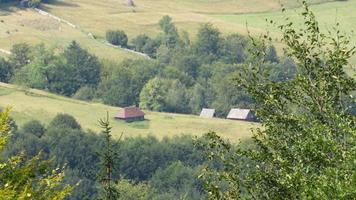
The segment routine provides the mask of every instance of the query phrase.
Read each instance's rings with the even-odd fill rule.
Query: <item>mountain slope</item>
[[[102,58],[120,61],[126,58],[132,58],[140,56],[108,46],[103,43],[105,32],[109,29],[121,29],[127,32],[130,40],[139,34],[157,35],[159,33],[158,22],[161,17],[165,15],[170,15],[180,30],[187,30],[193,38],[197,30],[202,23],[211,22],[225,33],[238,32],[243,34],[247,33],[244,20],[242,23],[237,23],[214,16],[218,14],[231,15],[238,13],[245,13],[268,12],[279,10],[281,7],[281,3],[288,7],[294,7],[300,5],[294,0],[252,0],[248,1],[244,0],[134,0],[136,7],[130,7],[126,5],[124,0],[103,0],[99,1],[91,0],[52,0],[50,4],[44,4],[41,8],[55,15],[76,25],[77,29],[38,13],[31,9],[23,10],[15,8],[10,3],[0,6],[0,45],[1,49],[9,50],[14,43],[22,42],[35,43],[43,42],[51,46],[63,48],[72,40],[76,40],[93,53]],[[260,33],[264,30],[257,26],[249,29],[255,33]],[[311,3],[323,3],[331,0],[312,0]],[[96,41],[86,34],[84,34],[89,32],[93,34],[97,39]]]

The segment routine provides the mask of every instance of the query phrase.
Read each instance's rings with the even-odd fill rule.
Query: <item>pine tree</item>
[[[107,112],[107,117],[104,119],[100,119],[99,122],[100,126],[103,130],[102,129],[102,133],[105,139],[105,148],[103,152],[101,154],[101,168],[102,166],[101,174],[99,174],[100,181],[102,185],[102,190],[101,198],[99,199],[106,200],[114,200],[118,199],[120,194],[119,193],[115,186],[112,175],[114,166],[116,153],[113,149],[113,145],[111,131],[112,127],[110,125],[109,119],[109,115]]]

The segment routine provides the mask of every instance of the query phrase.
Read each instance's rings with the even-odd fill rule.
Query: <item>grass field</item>
[[[356,0],[350,0],[346,1],[330,2],[311,6],[315,14],[317,19],[321,27],[324,32],[328,31],[332,31],[338,21],[340,23],[339,30],[346,34],[346,35],[350,36],[352,46],[356,46]],[[235,24],[247,24],[251,30],[259,30],[261,32],[264,30],[269,30],[272,36],[277,37],[280,35],[277,29],[266,22],[266,19],[274,21],[278,23],[283,23],[286,16],[292,21],[294,22],[296,28],[302,28],[302,24],[300,23],[302,19],[300,15],[301,9],[288,9],[285,14],[279,11],[256,13],[232,14],[217,14],[209,15],[217,19],[219,19]],[[356,67],[356,55],[351,60],[352,65]],[[351,68],[347,68],[351,72]]]
[[[225,33],[239,32],[245,35],[247,32],[245,25],[246,18],[254,20],[253,16],[256,15],[255,19],[267,12],[273,17],[278,17],[281,3],[290,8],[299,6],[298,1],[294,0],[179,0],[135,0],[136,7],[129,7],[124,4],[125,0],[55,0],[50,4],[43,4],[42,9],[73,23],[81,29],[92,33],[100,39],[104,37],[106,30],[111,29],[121,29],[125,31],[131,39],[139,34],[144,33],[152,36],[159,34],[158,22],[161,17],[165,15],[170,15],[180,30],[184,30],[188,31],[193,39],[197,30],[202,23],[211,22]],[[117,49],[112,48],[90,38],[84,33],[57,21],[41,15],[30,9],[24,10],[20,10],[5,4],[0,9],[0,48],[9,50],[14,43],[21,42],[36,43],[43,42],[51,46],[60,47],[64,47],[72,40],[77,40],[85,47],[100,57],[113,60],[120,61],[125,58],[129,58],[136,57],[136,55]],[[264,31],[263,26],[257,18],[256,21],[256,25],[251,26],[250,31],[254,33],[260,33]],[[327,2],[331,0],[311,0],[311,2],[317,4]],[[338,2],[337,6],[343,2]]]
[[[73,40],[78,41],[81,45],[101,58],[119,61],[123,60],[125,58],[133,58],[137,55],[114,48],[108,46],[98,41],[92,39],[87,35],[67,25],[45,16],[43,16],[31,9],[25,10],[21,10],[11,7],[6,10],[0,10],[0,48],[7,50],[10,50],[13,44],[21,42],[25,42],[32,44],[44,43],[51,47],[64,48]]]
[[[176,24],[181,30],[185,30],[194,35],[199,27],[201,23],[211,22],[218,27],[224,32],[237,32],[246,33],[245,24],[233,24],[210,16],[210,14],[220,14],[251,13],[273,11],[277,10],[281,8],[281,3],[288,7],[294,7],[299,5],[296,0],[199,0],[135,0],[136,7],[129,7],[124,4],[125,0],[104,0],[100,1],[88,0],[67,0],[65,1],[57,1],[57,3],[47,4],[42,8],[48,11],[69,20],[94,33],[99,36],[103,36],[106,30],[116,28],[122,29],[126,31],[130,37],[134,37],[139,34],[144,33],[151,35],[157,34],[159,30],[157,24],[160,18],[165,15],[170,15]],[[312,0],[311,3],[317,3],[328,2],[328,0]],[[82,12],[77,12],[79,8]]]
[[[22,125],[26,122],[32,119],[37,119],[46,124],[58,113],[67,113],[75,117],[84,128],[99,131],[98,123],[98,119],[105,117],[108,110],[113,128],[114,136],[118,136],[123,132],[125,136],[152,135],[161,138],[165,136],[170,136],[184,134],[200,135],[209,131],[215,131],[226,138],[236,142],[239,139],[250,137],[250,129],[257,126],[256,123],[236,121],[221,119],[205,119],[192,115],[188,115],[152,112],[146,111],[145,121],[128,123],[115,121],[112,117],[120,108],[107,106],[99,103],[90,103],[76,100],[64,97],[33,89],[29,90],[6,84],[0,82],[0,107],[12,106],[12,115],[18,125]]]

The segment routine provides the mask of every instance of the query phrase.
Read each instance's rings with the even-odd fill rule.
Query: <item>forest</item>
[[[118,153],[114,157],[115,162],[112,176],[115,181],[115,185],[121,195],[119,199],[175,199],[175,197],[193,199],[202,199],[205,195],[202,188],[202,182],[197,179],[198,175],[203,163],[208,161],[202,157],[202,150],[198,150],[194,148],[194,137],[187,135],[173,138],[165,138],[161,140],[151,136],[134,138],[127,137],[119,141],[113,141],[114,144],[112,150]],[[75,188],[68,199],[98,199],[101,187],[100,180],[100,173],[102,166],[101,154],[105,149],[105,138],[103,134],[98,134],[91,131],[85,131],[72,116],[65,114],[59,114],[46,126],[35,120],[26,123],[22,128],[18,128],[13,120],[11,123],[11,128],[13,133],[3,153],[4,156],[9,157],[20,154],[22,152],[26,152],[25,160],[40,155],[43,160],[51,159],[51,166],[65,166],[63,184],[76,185],[74,184],[79,183]]]

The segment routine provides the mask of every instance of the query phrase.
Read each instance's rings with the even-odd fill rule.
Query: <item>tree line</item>
[[[182,113],[199,113],[203,107],[216,108],[218,116],[224,117],[232,107],[251,108],[254,103],[250,95],[240,88],[236,87],[232,78],[235,74],[240,73],[253,58],[253,45],[247,37],[236,34],[223,36],[218,29],[210,24],[205,24],[201,26],[197,34],[196,41],[191,42],[186,32],[179,33],[177,29],[169,16],[165,16],[159,22],[162,32],[157,37],[152,39],[145,35],[139,35],[130,42],[134,49],[148,54],[155,59],[150,60],[142,59],[127,59],[120,63],[101,60],[84,49],[74,40],[63,52],[48,48],[42,44],[34,46],[23,43],[14,45],[11,51],[12,53],[8,60],[0,59],[0,81],[13,83],[50,91],[59,94],[73,97],[84,100],[99,100],[106,104],[122,107],[136,105],[149,110]],[[279,57],[274,46],[269,45],[267,49],[267,61],[264,67],[270,71],[270,79],[277,82],[291,79],[296,73],[296,68],[293,60],[285,57]]]
[[[115,188],[120,195],[120,199],[182,199],[201,199],[206,196],[202,184],[198,177],[202,164],[207,161],[203,156],[202,150],[194,149],[194,137],[187,135],[170,138],[164,138],[160,140],[152,136],[135,138],[125,137],[120,141],[110,138],[112,145],[111,149],[114,153],[114,159],[112,176]],[[14,120],[11,124],[12,134],[8,141],[3,153],[5,159],[25,152],[23,160],[30,160],[40,154],[43,161],[51,160],[51,166],[65,166],[63,173],[64,177],[61,185],[76,185],[66,199],[101,199],[102,185],[100,174],[102,167],[101,152],[106,150],[106,140],[105,135],[89,131],[85,131],[72,116],[65,114],[58,114],[46,126],[36,120],[29,121],[19,129]]]

